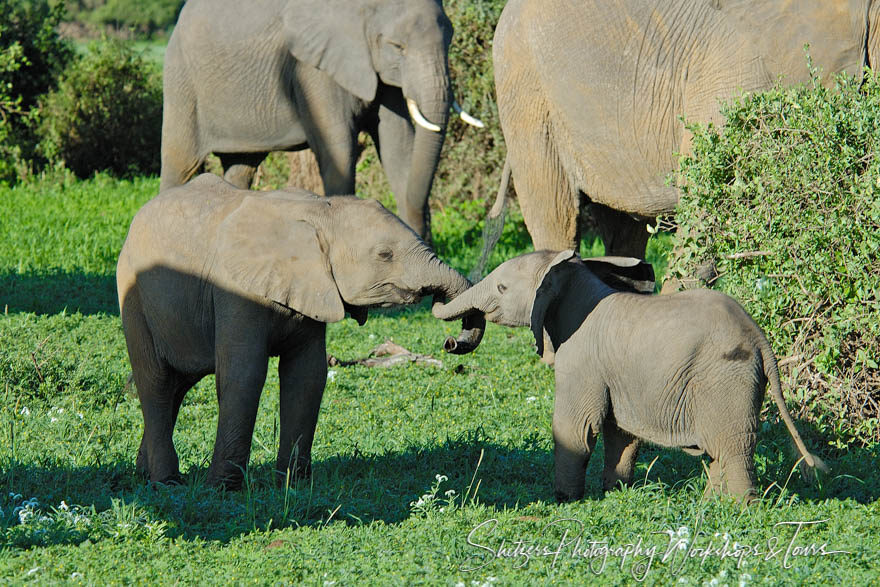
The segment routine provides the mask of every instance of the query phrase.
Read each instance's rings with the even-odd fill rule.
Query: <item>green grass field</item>
[[[785,428],[774,416],[765,419],[756,456],[759,482],[766,491],[764,500],[745,508],[730,499],[700,499],[706,480],[702,461],[675,451],[648,447],[642,451],[635,487],[601,495],[601,442],[588,470],[586,499],[562,506],[553,501],[551,420],[554,375],[534,354],[528,330],[489,326],[482,346],[472,356],[443,356],[440,343],[457,326],[433,320],[426,306],[374,313],[363,328],[350,319],[328,327],[328,352],[341,359],[358,359],[387,338],[443,361],[443,367],[331,367],[313,451],[314,473],[311,481],[284,492],[271,483],[277,433],[278,376],[270,368],[255,432],[246,491],[225,494],[203,484],[215,434],[217,408],[212,377],[204,379],[185,399],[175,437],[186,484],[176,487],[149,487],[133,470],[142,424],[137,397],[124,388],[129,369],[117,307],[114,274],[116,258],[134,212],[157,191],[157,179],[119,181],[101,177],[85,182],[45,182],[0,189],[0,574],[0,582],[165,583],[452,584],[601,583],[772,584],[868,584],[880,574],[879,447],[839,449],[827,432],[799,423],[803,435],[833,469],[832,475],[809,487],[794,471]],[[435,212],[434,227],[439,254],[466,273],[478,255],[480,229],[474,220],[483,213],[464,207]],[[520,223],[509,221],[492,264],[525,250],[529,241]],[[652,259],[660,263],[666,241],[652,244]]]

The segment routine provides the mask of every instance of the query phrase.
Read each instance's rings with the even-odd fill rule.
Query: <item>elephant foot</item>
[[[179,473],[175,473],[158,480],[150,479],[150,486],[156,489],[160,488],[162,486],[180,486],[184,485],[184,481],[182,475]]]
[[[557,489],[555,492],[555,498],[557,502],[562,503],[566,503],[578,501],[583,499],[583,490],[579,493],[566,491]]]
[[[206,483],[210,486],[224,489],[228,491],[239,491],[244,487],[245,467],[240,467],[228,461],[224,466],[216,466],[212,464],[209,468]]]
[[[136,470],[137,474],[148,480],[151,485],[183,485],[183,478],[177,467],[166,467],[164,472],[160,470],[155,473],[150,469],[146,452],[143,449],[139,450],[136,462]]]

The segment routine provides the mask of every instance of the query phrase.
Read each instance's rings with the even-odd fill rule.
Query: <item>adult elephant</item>
[[[317,158],[325,195],[354,194],[358,133],[365,130],[372,136],[398,202],[398,215],[423,237],[429,237],[427,200],[444,138],[451,102],[447,55],[453,29],[438,0],[188,0],[170,39],[165,59],[161,186],[163,190],[187,182],[201,167],[211,152],[218,154],[228,182],[245,189],[250,186],[256,168],[271,150],[293,151],[311,147]]]
[[[504,7],[495,33],[493,53],[499,116],[508,151],[508,158],[524,219],[536,249],[578,249],[580,216],[589,207],[609,255],[643,257],[649,235],[645,227],[661,214],[671,212],[679,199],[678,189],[665,183],[665,176],[677,167],[676,152],[688,153],[691,139],[679,116],[695,121],[720,123],[719,102],[740,92],[767,89],[780,75],[791,84],[809,79],[803,47],[808,42],[813,62],[827,72],[844,70],[856,74],[878,57],[880,2],[862,0],[513,0]]]

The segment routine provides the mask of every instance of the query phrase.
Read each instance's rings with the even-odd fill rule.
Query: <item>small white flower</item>
[[[729,533],[724,533],[722,537],[725,542],[729,541],[730,537]]]
[[[456,493],[457,492],[453,489],[450,489],[445,492],[445,497],[446,495],[447,499],[451,499]]]
[[[369,334],[368,337],[368,339],[373,340],[376,338],[375,334]]]
[[[40,571],[41,567],[35,567],[31,569],[25,574],[28,576],[30,576]]]
[[[24,405],[20,411],[20,414],[24,416],[28,416],[30,415],[30,411],[28,407]]]
[[[526,398],[527,403],[528,402],[532,402],[537,400],[536,396],[530,396]]]
[[[84,575],[82,573],[78,572],[75,572],[71,574],[70,579],[80,579],[84,578]]]
[[[438,483],[440,483],[444,482],[448,480],[448,477],[444,475],[439,474],[435,474],[435,478]]]
[[[688,527],[684,526],[681,526],[678,530],[676,534],[679,536],[687,536],[689,535],[689,531]]]
[[[58,418],[54,417],[51,417],[50,419],[50,423],[54,423],[58,422]]]
[[[327,380],[331,382],[335,380],[336,375],[336,371],[334,370],[329,370],[327,373]]]
[[[58,509],[62,511],[67,511],[69,510],[69,506],[67,505],[65,501],[62,500],[60,504]]]
[[[739,587],[745,587],[752,578],[750,574],[746,573],[742,575],[741,574],[739,581]]]
[[[84,418],[83,414],[79,412],[76,413],[77,417],[81,420],[85,419]]]

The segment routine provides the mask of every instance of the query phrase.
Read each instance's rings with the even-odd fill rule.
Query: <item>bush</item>
[[[57,90],[48,94],[42,105],[40,132],[41,136],[40,151],[52,162],[62,162],[80,177],[86,177],[97,171],[105,170],[115,175],[155,174],[159,171],[162,109],[162,88],[159,71],[139,55],[130,45],[118,40],[109,40],[90,45],[87,53],[63,74]]]
[[[680,182],[683,194],[675,216],[679,225],[671,271],[681,279],[701,269],[712,285],[739,299],[765,330],[788,376],[787,385],[802,406],[800,415],[842,438],[866,442],[880,439],[880,319],[880,129],[880,78],[868,71],[863,81],[837,76],[833,89],[822,86],[814,70],[812,83],[750,95],[723,107],[725,127],[693,125],[693,155],[682,158]]]
[[[432,192],[432,201],[439,206],[461,199],[488,199],[491,204],[499,184],[506,152],[498,118],[492,62],[492,42],[497,21],[505,4],[505,0],[446,0],[443,7],[453,24],[455,32],[449,54],[450,76],[455,97],[462,107],[485,123],[487,128],[477,129],[465,124],[455,116],[451,119]]]
[[[0,182],[11,181],[21,174],[33,155],[36,139],[33,129],[34,109],[40,96],[55,86],[56,78],[72,59],[73,51],[69,43],[59,37],[55,29],[65,14],[63,3],[51,7],[47,0],[0,0]]]

